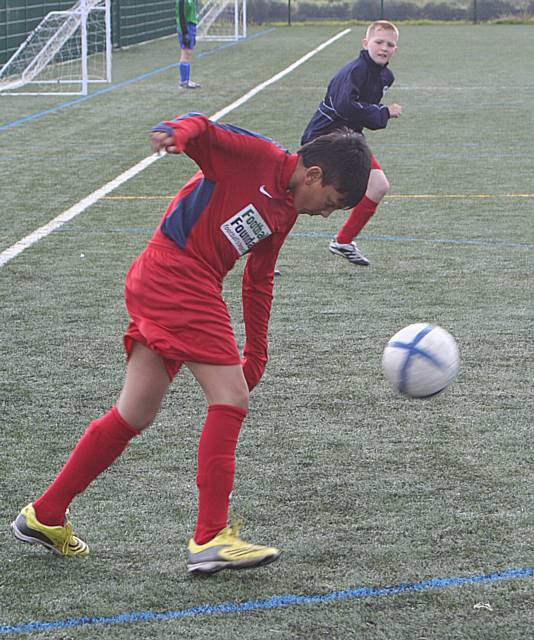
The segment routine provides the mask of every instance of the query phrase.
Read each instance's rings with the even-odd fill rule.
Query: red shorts
[[[377,170],[382,170],[382,168],[378,160],[374,154],[372,154],[371,161],[371,170],[374,170],[379,169]]]
[[[129,270],[126,281],[125,294],[126,305],[131,319],[124,336],[124,344],[127,354],[131,353],[135,341],[140,342],[164,358],[167,371],[171,381],[185,361],[223,365],[241,364],[241,358],[236,342],[227,307],[222,297],[222,283],[196,261],[173,246],[161,246],[150,243]]]

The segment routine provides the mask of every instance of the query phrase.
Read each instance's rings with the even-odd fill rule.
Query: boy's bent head
[[[342,195],[342,202],[338,202],[337,208],[353,207],[359,202],[366,192],[371,166],[371,152],[362,135],[348,129],[341,129],[319,137],[304,145],[297,152],[301,159],[305,169],[310,173],[316,168],[320,170],[317,174],[323,188],[332,188]]]

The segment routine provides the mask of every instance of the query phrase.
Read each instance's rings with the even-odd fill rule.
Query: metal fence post
[[[112,21],[113,25],[112,32],[113,43],[117,48],[121,48],[121,21],[120,0],[112,0]]]

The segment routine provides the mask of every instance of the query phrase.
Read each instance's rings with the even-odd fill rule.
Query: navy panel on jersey
[[[203,178],[199,183],[189,194],[179,201],[174,209],[165,219],[161,227],[161,231],[167,236],[173,240],[183,249],[185,249],[188,237],[197,221],[208,205],[215,187],[215,182]]]

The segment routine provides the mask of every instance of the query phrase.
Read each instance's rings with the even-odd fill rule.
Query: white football
[[[385,376],[395,390],[414,398],[428,398],[444,390],[455,378],[459,369],[459,354],[457,345],[450,333],[438,326],[425,323],[416,323],[403,328],[390,339],[383,352],[382,365]]]

